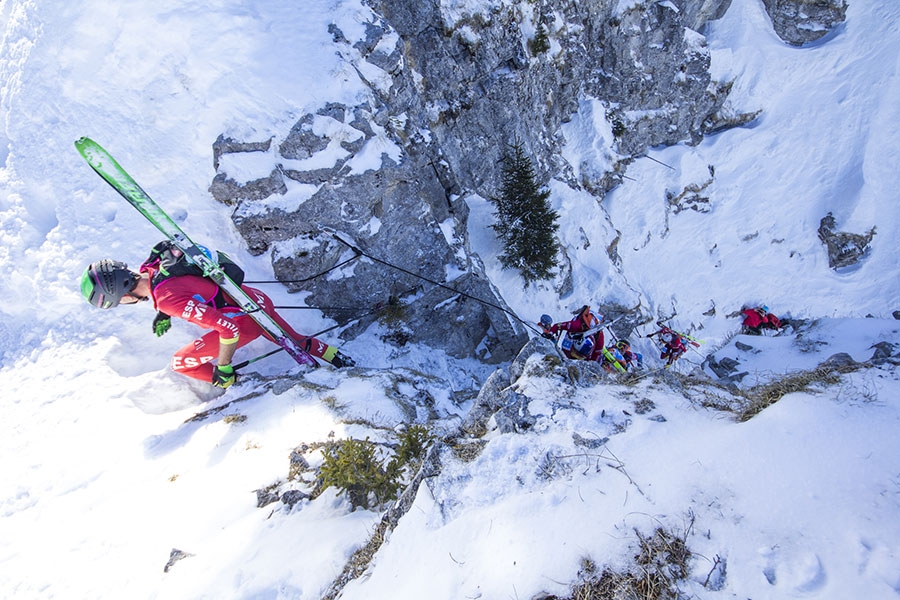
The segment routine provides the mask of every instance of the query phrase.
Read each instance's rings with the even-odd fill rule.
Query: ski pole
[[[233,370],[238,370],[258,361],[273,355],[284,350],[285,349],[280,347],[276,349],[268,352],[259,356],[244,361],[233,366]]]
[[[246,360],[233,366],[235,370],[241,369],[251,364],[280,352],[284,350],[284,348],[280,347],[278,348],[251,359]],[[311,337],[317,337],[341,326],[340,325],[336,325],[315,333]]]
[[[324,311],[328,310],[335,311],[350,311],[357,312],[365,309],[361,307],[344,307],[322,306],[311,306],[289,305],[283,306],[275,306],[272,308],[279,310],[319,310]]]
[[[608,325],[604,328],[610,333],[614,340],[618,343],[619,339],[616,335],[614,331]]]
[[[635,382],[642,380],[647,377],[661,373],[666,371],[666,368],[661,367],[639,374],[635,373],[631,373],[631,377],[628,381]]]
[[[647,158],[654,162],[655,162],[672,170],[675,171],[676,169],[670,165],[667,164],[646,154],[639,156],[635,158]]]

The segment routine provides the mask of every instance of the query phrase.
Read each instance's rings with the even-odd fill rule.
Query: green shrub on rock
[[[423,458],[433,439],[425,426],[415,425],[406,429],[398,438],[399,445],[393,456],[386,462],[379,458],[379,445],[369,440],[348,439],[327,444],[323,449],[324,459],[318,475],[322,490],[332,486],[347,494],[353,508],[374,508],[396,499],[411,466]]]

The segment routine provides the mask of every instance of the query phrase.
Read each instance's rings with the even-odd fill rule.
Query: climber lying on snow
[[[779,330],[783,325],[782,321],[775,315],[769,312],[767,306],[763,305],[755,308],[745,308],[741,312],[744,316],[742,327],[742,332],[751,335],[762,335],[764,329]]]

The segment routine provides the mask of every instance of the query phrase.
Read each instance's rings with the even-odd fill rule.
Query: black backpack
[[[154,246],[149,257],[141,265],[142,270],[146,267],[152,268],[156,271],[150,284],[154,289],[160,284],[170,278],[188,275],[203,277],[203,270],[198,266],[190,262],[182,251],[172,242],[166,239]],[[227,276],[239,286],[243,283],[245,275],[243,269],[224,253],[218,250],[213,258],[208,250],[206,253],[220,266]],[[215,296],[215,307],[220,308],[226,304],[224,293],[220,290]]]

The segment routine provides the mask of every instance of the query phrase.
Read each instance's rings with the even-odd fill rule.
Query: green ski
[[[614,369],[620,372],[626,372],[626,369],[619,362],[611,353],[607,348],[602,348],[602,354],[607,360]]]

